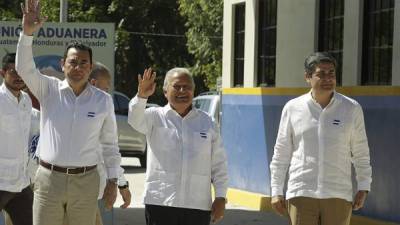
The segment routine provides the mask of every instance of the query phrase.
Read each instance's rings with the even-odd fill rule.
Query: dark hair
[[[16,53],[8,53],[3,57],[2,62],[2,68],[3,70],[7,70],[8,69],[8,65],[11,64],[15,63],[16,55]]]
[[[326,52],[316,52],[311,54],[305,59],[304,67],[307,74],[312,74],[315,70],[316,65],[320,64],[321,63],[332,63],[336,69],[337,64],[336,60],[330,53]]]
[[[88,46],[79,41],[74,40],[69,42],[64,52],[64,61],[67,57],[67,54],[70,48],[74,48],[78,50],[84,51],[88,51],[89,52],[90,60],[91,65],[92,63],[92,49]]]

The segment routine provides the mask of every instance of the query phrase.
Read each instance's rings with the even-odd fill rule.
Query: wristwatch
[[[114,184],[118,184],[118,179],[116,178],[111,178],[107,179],[107,182],[113,183]]]
[[[118,188],[121,189],[129,188],[129,182],[127,181],[122,183],[120,182],[119,181]]]

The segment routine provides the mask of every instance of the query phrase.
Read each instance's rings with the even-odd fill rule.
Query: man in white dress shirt
[[[288,210],[292,224],[301,225],[349,225],[352,210],[357,210],[363,207],[372,179],[369,150],[364,123],[362,108],[356,101],[335,91],[336,83],[336,61],[329,53],[317,52],[310,55],[305,61],[305,78],[311,87],[311,91],[297,98],[290,100],[283,108],[278,134],[270,168],[271,170],[272,206],[281,216]],[[357,184],[357,191],[353,201],[353,192],[351,174],[352,161],[355,168]],[[287,203],[283,195],[283,189],[288,168],[289,177],[286,194]]]
[[[111,79],[111,75],[109,69],[104,65],[96,61],[93,66],[91,73],[89,75],[89,80],[90,84],[91,84],[99,89],[108,93],[110,90],[112,80]],[[118,180],[118,188],[124,203],[120,208],[127,208],[131,201],[131,193],[129,189],[129,183],[122,173]],[[103,195],[103,191],[105,186],[105,168],[104,163],[100,163],[98,167],[100,178],[99,204],[100,206],[104,205]],[[103,223],[102,219],[102,215],[108,213],[103,207],[98,207],[96,215],[96,225],[102,225]]]
[[[150,225],[208,225],[211,221],[216,222],[223,218],[224,213],[228,178],[226,156],[216,123],[212,119],[208,114],[192,107],[192,102],[195,85],[190,72],[184,68],[174,68],[167,72],[163,85],[164,94],[168,101],[167,105],[163,107],[152,107],[145,110],[147,99],[155,92],[155,74],[151,69],[145,70],[143,76],[138,76],[139,83],[137,95],[130,102],[128,121],[131,126],[146,135],[148,145],[148,160],[144,196],[146,223]],[[211,184],[213,184],[215,192],[215,199],[212,204],[211,193]]]
[[[32,207],[33,195],[27,170],[28,156],[28,143],[30,131],[32,103],[27,93],[21,91],[25,86],[24,82],[15,70],[15,54],[11,53],[4,55],[2,62],[2,68],[0,72],[3,79],[3,83],[0,87],[0,141],[1,145],[0,152],[0,210],[5,210],[9,215],[14,225],[32,225]]]
[[[104,196],[106,207],[111,208],[117,195],[117,178],[121,173],[120,165],[121,157],[119,153],[117,141],[117,131],[112,96],[88,84],[88,77],[92,67],[92,49],[78,42],[71,42],[66,48],[62,62],[62,69],[66,78],[62,82],[56,78],[45,76],[35,67],[32,50],[33,33],[41,27],[44,21],[40,14],[39,0],[28,0],[26,5],[22,7],[23,17],[22,28],[17,48],[16,69],[31,91],[40,102],[41,106],[41,112],[39,156],[39,166],[35,179],[33,210],[33,225],[62,225],[65,216],[67,218],[69,225],[91,225],[95,223],[96,210],[99,191],[99,175],[95,167],[101,162],[99,154],[103,155],[108,180],[106,186]]]

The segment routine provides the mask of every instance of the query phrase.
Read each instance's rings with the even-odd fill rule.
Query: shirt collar
[[[1,86],[2,91],[4,92],[9,99],[18,104],[19,100],[22,100],[23,98],[22,91],[19,98],[19,99],[15,96],[13,94],[5,85],[4,81],[3,84]]]
[[[61,82],[60,89],[61,90],[69,90],[73,92],[73,91],[68,82],[67,79],[65,79]],[[87,81],[85,88],[82,92],[81,94],[86,92],[87,91],[93,90],[92,89],[92,85],[88,82]]]
[[[171,106],[169,103],[167,104],[163,107],[163,108],[165,115],[171,114],[177,116],[181,117]],[[192,108],[184,118],[187,118],[193,114],[197,112],[195,108],[193,106]]]
[[[70,88],[69,84],[65,78],[61,83],[60,88],[62,90],[69,88]]]
[[[333,95],[328,105],[328,106],[334,104],[338,103],[342,101],[342,96],[335,91],[337,90],[334,90]],[[312,90],[310,90],[306,96],[307,96],[306,100],[309,102],[312,102],[314,104],[320,105],[319,104],[313,97],[312,94]]]

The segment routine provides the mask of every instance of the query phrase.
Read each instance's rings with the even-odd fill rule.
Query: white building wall
[[[305,57],[315,51],[317,44],[317,22],[318,20],[316,11],[317,9],[317,0],[303,0],[299,1],[289,0],[278,0],[277,15],[277,36],[276,59],[276,87],[298,87],[307,86],[307,85],[304,79],[304,63]]]
[[[299,1],[289,0],[277,0],[277,35],[276,58],[276,87],[303,87],[308,86],[304,80],[304,61],[306,56],[317,50],[318,40],[319,0],[303,0]],[[234,29],[234,5],[240,3],[246,2],[245,41],[244,87],[253,87],[257,86],[257,68],[258,0],[224,0],[224,7],[223,55],[223,75],[222,84],[223,88],[228,88],[233,87]],[[345,1],[343,41],[343,63],[342,86],[355,86],[360,85],[362,73],[362,59],[363,11],[363,0],[353,0],[349,1]],[[395,0],[393,53],[392,70],[392,86],[400,86],[400,0]]]

